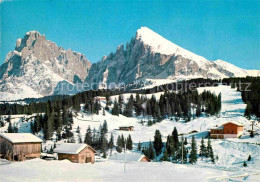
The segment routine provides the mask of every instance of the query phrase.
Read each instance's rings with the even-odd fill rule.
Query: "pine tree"
[[[188,144],[187,139],[185,136],[184,145],[187,145]]]
[[[141,141],[139,141],[137,149],[139,152],[141,150],[142,144],[139,142]]]
[[[127,150],[132,150],[133,146],[132,148],[133,143],[131,137],[130,133],[128,137],[127,136],[127,141],[126,146]]]
[[[80,133],[78,135],[78,143],[82,143],[82,139]]]
[[[204,156],[205,157],[207,153],[207,149],[204,142],[204,138],[202,137],[201,141],[200,150],[199,156]]]
[[[154,142],[154,147],[157,157],[161,152],[161,150],[163,146],[161,135],[160,131],[158,130],[155,131]]]
[[[162,158],[162,161],[169,161],[169,157],[167,151],[168,150],[165,150]]]
[[[50,154],[53,154],[53,148],[52,145],[49,151]]]
[[[35,126],[35,132],[37,133],[41,130],[40,117],[38,113],[36,117],[35,118],[35,122],[34,120]]]
[[[174,144],[175,150],[178,150],[179,145],[178,132],[175,126],[174,129],[172,133]]]
[[[250,133],[250,137],[253,138],[254,137],[254,133],[251,129]]]
[[[54,129],[54,123],[55,115],[54,111],[53,111],[48,119],[47,128],[47,139],[50,139],[52,137]]]
[[[113,149],[114,145],[114,137],[112,133],[111,134],[111,135],[108,146],[110,149]]]
[[[56,127],[55,125],[56,130],[60,130],[62,127],[62,119],[60,111],[60,109],[58,109],[57,114],[57,120]],[[38,129],[38,131],[39,131],[39,130]]]
[[[106,151],[108,147],[108,142],[106,138],[107,137],[104,137],[100,140],[102,140],[101,147],[101,152],[103,153],[103,157],[106,158],[107,154],[106,156]]]
[[[149,152],[150,156],[148,158],[152,160],[155,158],[154,152],[154,148],[151,141],[150,140],[149,147]]]
[[[199,117],[201,114],[201,106],[200,102],[199,102],[196,108],[196,117]]]
[[[112,115],[116,115],[119,116],[119,106],[116,100],[115,99],[114,104],[112,111]]]
[[[30,125],[30,129],[32,134],[35,134],[35,128],[33,122],[31,122]],[[10,122],[8,128],[8,133],[13,133],[13,130]]]
[[[80,133],[80,127],[78,125],[77,128],[76,132],[79,133]]]
[[[67,108],[65,107],[63,107],[62,114],[62,124],[64,125],[68,125],[69,121],[69,116],[68,115]]]
[[[12,124],[10,121],[7,129],[8,134],[9,133],[13,133],[13,129]],[[31,122],[31,124],[32,124],[32,123]],[[33,128],[33,127],[32,126],[32,128]],[[32,132],[33,132],[33,131],[32,130]]]
[[[105,109],[103,107],[103,116],[107,115],[105,113]]]
[[[245,110],[244,116],[249,120],[251,120],[252,108],[252,106],[250,102],[248,102]]]
[[[92,145],[92,138],[91,129],[89,125],[88,128],[89,129],[87,129],[84,141],[85,144]]]
[[[122,108],[124,101],[123,95],[120,94],[118,99],[119,105],[119,113],[122,114]]]
[[[209,158],[210,157],[212,163],[215,163],[214,155],[212,145],[211,147],[210,137],[208,140],[207,153]]]
[[[243,164],[243,167],[247,167],[247,163],[245,161]]]
[[[116,148],[117,152],[121,153],[122,151],[122,145],[123,147],[122,141],[120,136],[118,136],[117,141],[117,147]]]
[[[121,144],[123,149],[125,150],[125,146],[126,142],[122,133],[121,138]]]
[[[169,156],[174,156],[175,152],[174,140],[172,136],[170,135],[168,135],[166,143],[166,147],[167,153]]]
[[[191,150],[189,158],[189,163],[193,164],[197,162],[197,148],[195,138],[193,134],[191,144]]]
[[[248,156],[248,161],[251,161],[251,155]]]
[[[105,119],[102,127],[102,133],[107,133],[108,132],[108,128],[106,120]]]

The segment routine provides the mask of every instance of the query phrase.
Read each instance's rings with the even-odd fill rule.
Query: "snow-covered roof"
[[[127,154],[121,153],[116,153],[112,155],[109,159],[111,160],[124,161],[126,156],[126,161],[134,161],[138,162],[139,161],[144,157],[146,156],[138,153],[125,153]]]
[[[0,133],[0,136],[6,139],[12,143],[38,143],[43,141],[38,137],[30,133]]]
[[[58,153],[73,154],[77,154],[82,151],[82,150],[88,146],[87,144],[73,143],[63,143],[61,144],[54,149],[54,152]]]
[[[222,126],[226,124],[230,123],[234,124],[238,126],[242,126],[244,125],[236,122],[231,121],[233,122],[226,122],[222,124]]]
[[[224,129],[224,127],[222,126],[217,126],[213,127],[207,129],[211,130],[214,129],[212,130],[217,129]]]

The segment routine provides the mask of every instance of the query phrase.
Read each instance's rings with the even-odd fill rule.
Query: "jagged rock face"
[[[65,50],[61,47],[59,47],[54,43],[46,39],[44,35],[42,35],[36,31],[31,31],[26,34],[23,39],[17,39],[15,50],[11,52],[9,52],[4,63],[0,68],[0,100],[6,98],[5,94],[9,95],[8,99],[13,99],[29,97],[38,97],[54,94],[54,89],[59,82],[64,81],[71,83],[75,82],[75,77],[77,81],[83,81],[88,74],[91,64],[84,55],[70,50]]]
[[[242,76],[246,76],[250,75],[247,70],[242,69],[221,60],[214,61],[210,61],[189,51],[184,49],[165,39],[156,33],[145,27],[143,27],[137,31],[135,38],[132,38],[130,42],[126,44],[126,48],[122,45],[118,47],[115,53],[112,53],[106,57],[103,57],[102,61],[93,65],[85,81],[85,83],[99,85],[99,88],[106,86],[112,85],[120,83],[128,84],[137,80],[156,79],[170,79],[174,80],[179,79],[202,78],[210,78],[217,79],[227,77]]]

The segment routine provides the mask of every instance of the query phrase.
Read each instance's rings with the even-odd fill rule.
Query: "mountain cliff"
[[[88,74],[91,64],[84,55],[70,50],[65,50],[54,43],[46,39],[45,35],[41,35],[38,31],[29,31],[23,38],[16,41],[16,46],[14,51],[8,53],[5,60],[4,64],[1,65],[0,70],[0,100],[12,100],[30,97],[40,97],[50,95],[54,93],[60,93],[57,86],[62,83],[73,85],[77,82],[83,81]]]
[[[169,41],[146,27],[141,27],[137,32],[134,38],[132,38],[130,42],[126,44],[126,48],[122,45],[118,47],[115,53],[111,53],[107,57],[103,57],[102,61],[93,65],[85,81],[88,83],[95,83],[100,85],[99,88],[108,86],[111,83],[125,83],[125,84],[133,82],[137,80],[156,79],[167,79],[174,80],[179,79],[204,78],[215,78],[213,79],[229,77],[243,77],[252,75],[252,72],[237,67],[222,60],[210,61],[203,57],[195,54]],[[259,71],[255,71],[253,76],[260,75]]]

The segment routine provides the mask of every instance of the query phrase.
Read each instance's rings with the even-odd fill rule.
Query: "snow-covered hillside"
[[[123,175],[123,164],[114,162],[109,160],[95,163],[94,165],[86,164],[74,164],[67,161],[55,161],[49,162],[38,159],[19,163],[12,163],[1,167],[0,173],[4,180],[12,181],[11,174],[12,171],[21,171],[15,175],[24,179],[32,180],[38,177],[48,180],[58,180],[60,181],[69,179],[88,180],[96,180],[121,181],[124,175],[128,181],[141,180],[166,181],[173,178],[181,181],[202,180],[206,181],[245,180],[252,181],[259,179],[260,171],[260,147],[259,143],[260,139],[260,135],[256,135],[254,138],[250,138],[247,130],[251,128],[251,123],[243,116],[246,105],[241,101],[241,93],[227,86],[222,86],[215,87],[204,87],[198,89],[199,93],[205,90],[222,94],[222,106],[219,118],[214,116],[210,117],[203,116],[186,123],[182,120],[178,122],[166,119],[149,127],[140,123],[140,119],[147,120],[147,118],[137,117],[128,118],[124,116],[114,116],[106,111],[104,117],[102,112],[98,115],[88,115],[82,112],[78,113],[74,118],[73,130],[75,137],[79,134],[76,131],[79,125],[82,139],[86,132],[88,126],[97,129],[106,119],[108,126],[108,136],[112,132],[116,141],[118,135],[128,136],[130,133],[135,146],[132,152],[137,152],[136,148],[138,141],[146,143],[153,139],[154,133],[156,129],[160,129],[164,141],[166,141],[166,137],[171,133],[174,127],[190,141],[192,134],[196,137],[198,148],[200,143],[201,137],[208,135],[208,128],[230,121],[237,122],[244,125],[244,135],[240,138],[219,140],[221,139],[212,140],[212,145],[214,150],[214,154],[218,156],[218,160],[213,164],[205,160],[199,159],[196,165],[183,165],[164,162],[156,163],[127,163],[127,173]],[[29,122],[23,122],[18,118],[25,117],[23,114],[16,116],[12,116],[12,123],[17,123],[20,132],[29,132],[30,121],[30,116],[26,116]],[[127,126],[129,125],[134,126],[134,131],[118,131],[119,126]],[[59,168],[58,166],[66,166],[63,172],[59,172],[48,176],[41,174],[46,174]],[[250,154],[252,157],[252,161],[248,162],[248,167],[245,168],[241,166]],[[260,131],[260,124],[255,122],[255,130]],[[89,175],[85,175],[80,172],[89,169]],[[126,101],[130,96],[130,94],[123,94]],[[76,172],[70,173],[70,176],[66,176],[72,168]],[[43,145],[50,148],[51,142],[49,142]],[[159,98],[161,93],[157,93],[155,98]],[[2,132],[6,130],[7,126],[0,130]],[[165,175],[158,176],[158,172]],[[105,107],[105,103],[102,103],[102,107]],[[35,171],[32,176],[32,170]],[[112,99],[116,99],[115,95]],[[39,168],[34,166],[42,166]],[[191,174],[190,178],[187,174]],[[146,96],[151,98],[151,95]],[[193,131],[195,133],[189,134]]]

